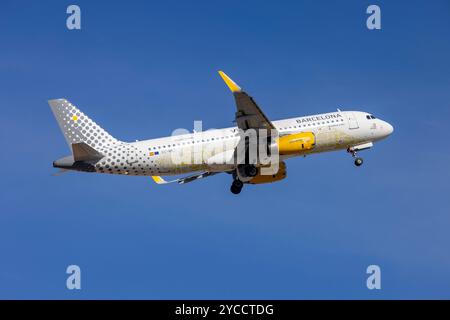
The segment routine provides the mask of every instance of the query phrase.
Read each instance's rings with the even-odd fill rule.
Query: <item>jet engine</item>
[[[261,174],[261,170],[264,169],[270,170],[270,168],[268,167],[259,167],[258,170],[258,174],[250,180],[247,182],[250,184],[257,184],[270,183],[278,181],[284,179],[287,175],[286,166],[284,162],[280,162],[278,167],[278,171],[276,173],[270,174]]]
[[[310,132],[300,132],[279,137],[277,141],[278,149],[280,155],[287,155],[298,154],[304,151],[310,150],[314,148],[315,144],[315,138],[314,133]]]

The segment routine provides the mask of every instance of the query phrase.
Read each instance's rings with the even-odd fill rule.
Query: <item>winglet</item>
[[[168,182],[166,181],[160,176],[152,176],[152,180],[153,179],[155,183],[160,184],[165,184]]]
[[[229,88],[233,93],[236,92],[241,92],[241,88],[230,78],[222,71],[217,72],[219,73],[219,74],[222,78]]]

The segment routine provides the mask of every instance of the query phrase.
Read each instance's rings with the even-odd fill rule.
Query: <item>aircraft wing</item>
[[[242,130],[253,129],[266,129],[270,132],[271,129],[275,130],[274,126],[267,117],[262,111],[252,97],[250,96],[244,91],[230,78],[223,72],[219,70],[219,74],[232,92],[235,98],[237,110],[236,115],[236,121],[238,128]]]
[[[165,184],[174,183],[183,184],[188,183],[193,181],[211,176],[219,173],[221,172],[204,172],[202,173],[193,175],[169,181],[164,180],[161,176],[152,176],[152,179],[158,184]]]

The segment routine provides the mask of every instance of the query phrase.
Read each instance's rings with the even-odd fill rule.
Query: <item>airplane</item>
[[[239,194],[245,184],[260,184],[276,182],[286,178],[286,159],[333,151],[345,150],[354,158],[354,164],[358,167],[363,164],[363,159],[357,156],[358,152],[372,147],[374,143],[386,138],[393,133],[393,126],[369,113],[360,111],[343,111],[339,109],[335,112],[271,121],[263,112],[252,97],[223,72],[218,72],[234,96],[237,110],[235,114],[236,126],[220,129],[215,129],[135,142],[123,142],[113,137],[66,99],[55,99],[47,101],[73,154],[53,161],[53,167],[61,169],[60,173],[68,171],[76,171],[139,176],[151,176],[157,184],[179,183],[184,184],[224,172],[233,175],[230,191],[234,194]],[[277,154],[276,169],[268,174],[263,174],[263,169],[268,166],[260,160],[249,161],[248,154],[251,144],[244,134],[253,130],[267,130],[266,136],[257,133],[257,138],[265,139],[271,147],[266,150],[269,156],[274,149]],[[183,152],[195,156],[198,161],[174,161],[173,154]],[[236,156],[238,147],[245,151],[244,161],[236,162]],[[191,174],[168,182],[161,176]]]

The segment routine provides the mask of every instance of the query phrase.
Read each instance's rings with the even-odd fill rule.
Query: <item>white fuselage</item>
[[[237,127],[218,129],[129,143],[119,142],[112,144],[108,149],[106,156],[95,164],[95,171],[101,173],[153,176],[166,175],[175,175],[183,173],[202,171],[225,171],[234,169],[234,165],[222,165],[212,164],[210,159],[220,153],[232,153],[241,139]],[[392,133],[393,127],[388,123],[380,119],[376,119],[366,112],[352,111],[339,111],[330,113],[280,120],[272,122],[280,136],[302,132],[312,132],[316,138],[314,148],[292,155],[281,157],[281,160],[292,157],[308,154],[346,149],[363,144],[377,141],[386,137]],[[173,161],[173,154],[175,153],[185,152],[193,155],[199,161],[193,162],[180,163]]]

